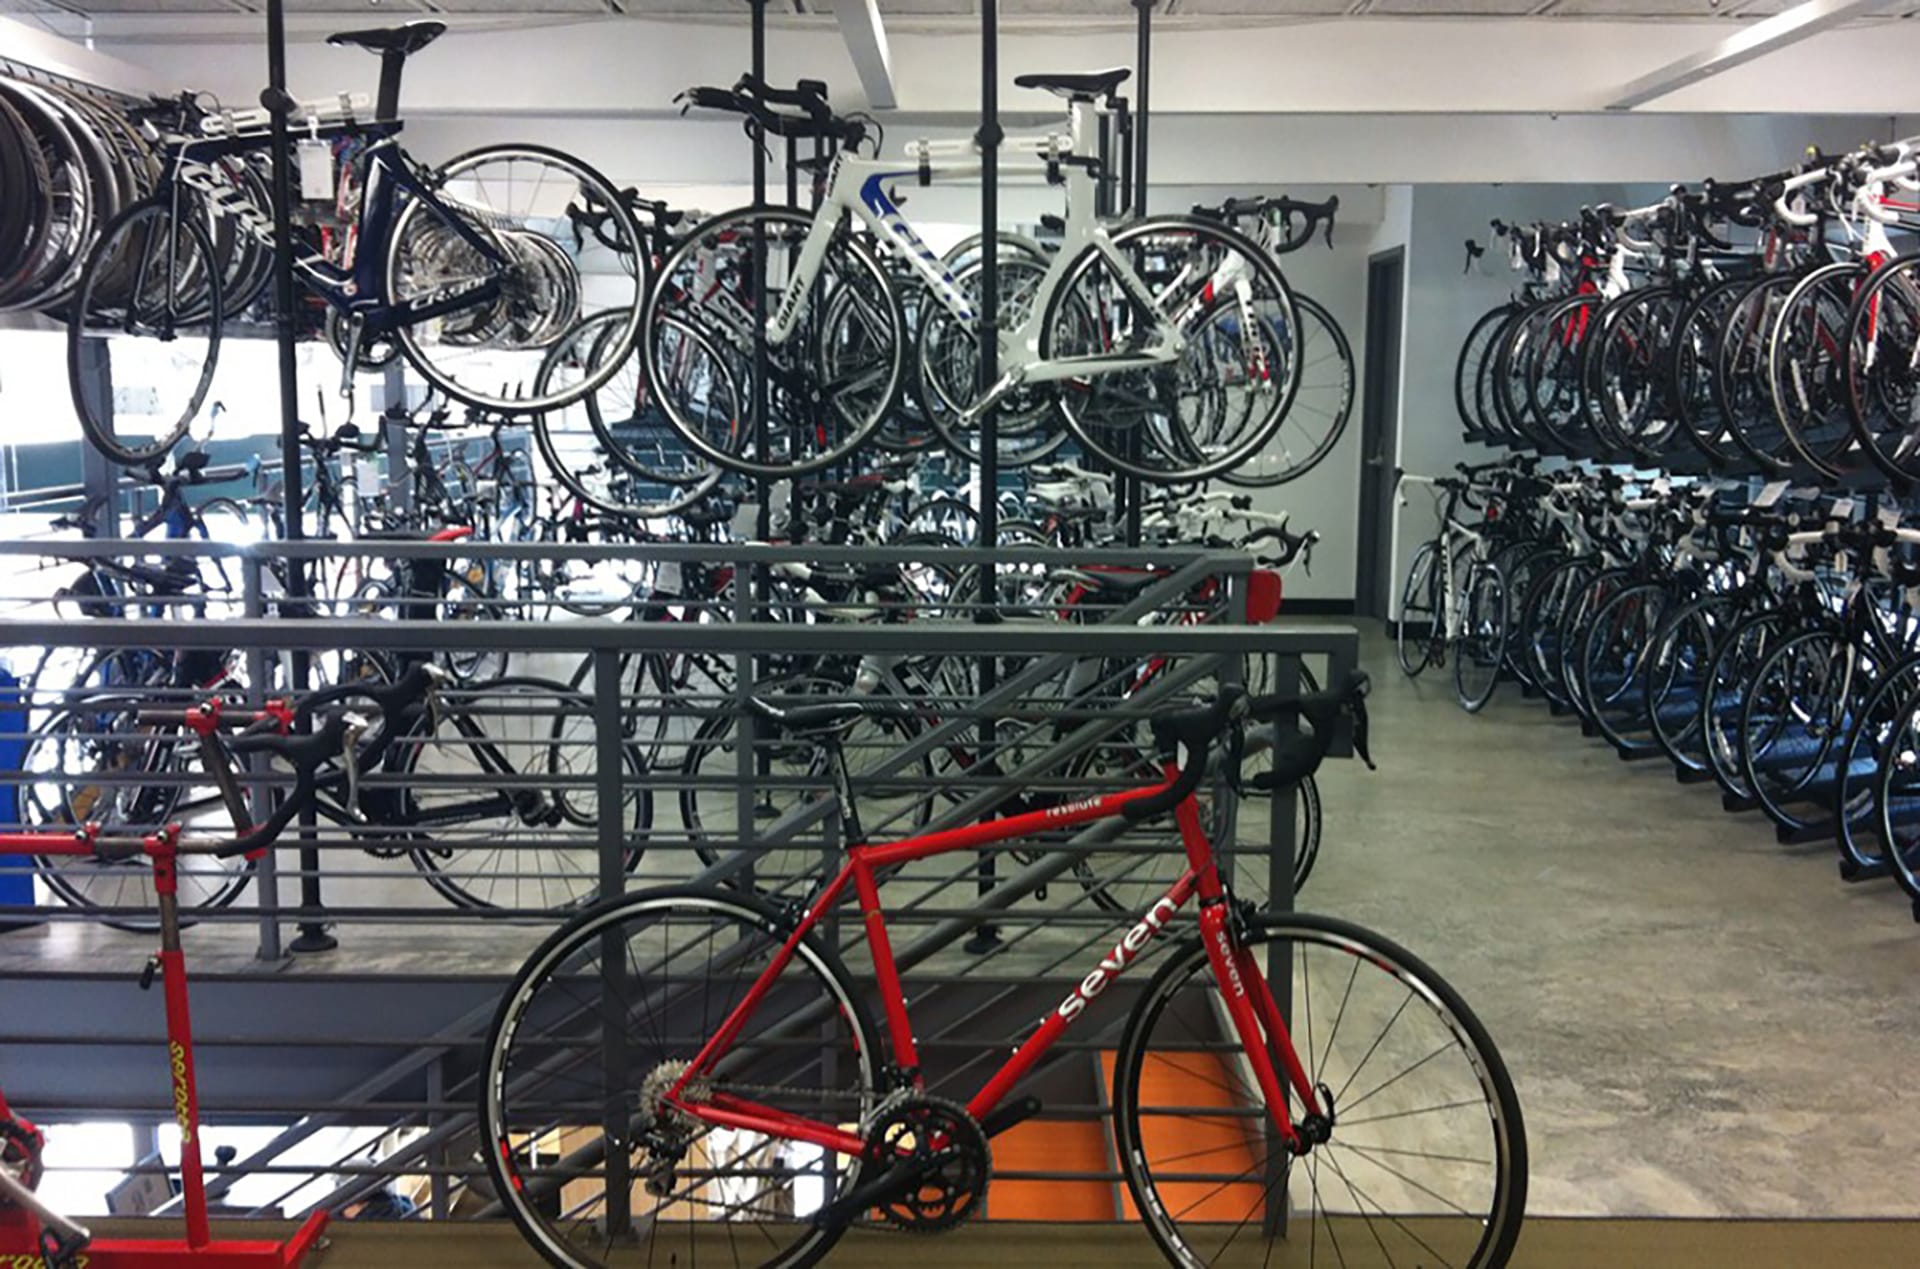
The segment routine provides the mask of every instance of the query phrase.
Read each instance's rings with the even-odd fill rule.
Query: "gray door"
[[[1405,264],[1403,247],[1371,256],[1369,263],[1362,393],[1362,459],[1358,533],[1356,603],[1359,614],[1384,618],[1389,615],[1392,580],[1392,501],[1396,478],[1398,399]]]

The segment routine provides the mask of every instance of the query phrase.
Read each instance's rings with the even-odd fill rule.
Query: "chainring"
[[[867,1144],[877,1159],[893,1159],[892,1168],[909,1167],[917,1174],[914,1183],[875,1204],[882,1219],[899,1230],[918,1233],[941,1233],[965,1223],[980,1210],[991,1174],[991,1149],[982,1128],[962,1105],[940,1098],[916,1094],[883,1107],[867,1132]]]

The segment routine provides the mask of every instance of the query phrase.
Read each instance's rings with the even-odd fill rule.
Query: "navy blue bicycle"
[[[303,103],[269,89],[259,110],[225,112],[188,95],[149,114],[146,125],[160,141],[164,161],[153,193],[112,220],[91,253],[70,310],[69,371],[76,409],[89,441],[117,462],[143,466],[171,451],[213,397],[222,334],[252,311],[265,287],[275,234],[263,177],[273,146],[270,130],[275,114],[287,117],[301,176],[294,235],[295,277],[326,305],[325,334],[342,360],[342,393],[351,392],[352,375],[402,357],[451,399],[495,412],[534,413],[576,403],[601,387],[628,356],[640,331],[647,257],[638,227],[614,187],[586,163],[533,144],[483,147],[432,170],[416,163],[397,144],[399,83],[406,60],[446,31],[442,22],[334,34],[329,44],[367,49],[382,58],[378,99],[367,119],[365,97]],[[604,360],[561,384],[539,381],[544,354],[588,318],[600,318],[609,335],[595,343]],[[600,223],[590,236],[575,228],[588,207]]]

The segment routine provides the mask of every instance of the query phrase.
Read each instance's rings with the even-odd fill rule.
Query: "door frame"
[[[1397,464],[1400,450],[1399,417],[1404,408],[1400,393],[1405,350],[1407,287],[1407,248],[1403,243],[1369,255],[1367,262],[1366,308],[1363,320],[1364,345],[1361,370],[1361,410],[1360,487],[1356,501],[1356,613],[1386,619],[1392,618],[1394,553],[1397,518],[1389,475],[1372,463],[1374,442],[1379,441],[1388,473]],[[1397,268],[1398,290],[1392,315],[1398,324],[1390,333],[1392,362],[1380,364],[1388,352],[1387,341],[1377,338],[1375,280],[1384,267]]]

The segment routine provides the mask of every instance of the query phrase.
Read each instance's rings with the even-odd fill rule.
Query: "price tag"
[[[1671,482],[1667,477],[1662,476],[1653,480],[1652,489],[1656,495],[1663,496],[1671,492]]]
[[[1898,508],[1883,505],[1878,509],[1877,517],[1880,524],[1888,528],[1898,528],[1901,520],[1901,514]]]
[[[301,197],[306,200],[331,202],[335,198],[333,157],[331,143],[318,140],[301,140],[296,143],[296,149]]]
[[[1843,497],[1835,500],[1828,512],[1829,517],[1836,520],[1845,520],[1851,518],[1854,508],[1854,500],[1850,497]]]
[[[669,561],[661,564],[658,569],[655,581],[656,590],[666,594],[678,596],[682,594],[683,580],[681,566],[677,561]]]
[[[381,488],[381,475],[379,466],[370,458],[357,458],[354,464],[357,483],[360,489],[371,491]]]
[[[1752,505],[1757,508],[1763,509],[1771,507],[1776,503],[1785,492],[1789,483],[1783,479],[1766,483],[1754,499]]]

